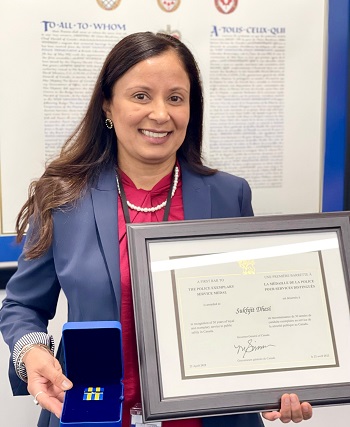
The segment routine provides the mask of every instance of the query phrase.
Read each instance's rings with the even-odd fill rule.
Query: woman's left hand
[[[273,421],[279,418],[283,423],[287,423],[291,421],[298,423],[304,420],[309,420],[312,416],[312,406],[307,402],[300,403],[298,396],[295,394],[284,394],[281,399],[281,406],[280,411],[265,412],[261,414],[266,420]]]

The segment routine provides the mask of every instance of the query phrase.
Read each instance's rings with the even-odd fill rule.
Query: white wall
[[[21,396],[13,397],[7,375],[8,367],[9,351],[7,346],[0,337],[0,427],[35,427],[40,413],[40,408],[33,403],[33,396]],[[49,328],[51,333],[55,338],[56,345],[58,345],[61,333],[62,326],[65,321],[67,316],[66,301],[64,296],[61,296],[58,304],[56,317],[50,324]],[[0,301],[2,301],[5,295],[5,291],[0,290]]]
[[[4,342],[0,338],[0,427],[35,427],[39,414],[40,408],[34,405],[32,396],[13,397],[7,377],[7,371],[9,352],[7,347]],[[300,424],[301,426],[310,427],[329,427],[333,425],[336,427],[348,427],[350,424],[350,405],[336,407],[318,408],[315,409],[313,418],[307,422]],[[58,344],[61,332],[62,325],[66,320],[66,303],[65,298],[61,296],[54,321],[50,325],[50,331],[55,337],[56,344]],[[280,421],[272,422],[265,421],[265,427],[271,427],[281,425]],[[4,296],[4,291],[0,289],[0,301]]]

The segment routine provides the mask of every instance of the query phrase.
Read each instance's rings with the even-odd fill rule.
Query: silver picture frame
[[[128,224],[127,229],[144,418],[145,422],[261,411],[279,409],[281,394],[291,392],[315,406],[350,403],[350,312],[349,308],[350,246],[350,224],[347,212],[224,219],[217,219],[139,224]]]

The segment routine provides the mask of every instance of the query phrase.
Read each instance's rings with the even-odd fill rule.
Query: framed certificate
[[[317,214],[206,220],[127,225],[142,394],[145,421],[153,421],[278,409],[281,395],[286,392],[296,392],[302,401],[308,401],[313,405],[350,403],[350,321],[349,302],[350,226],[348,213]]]

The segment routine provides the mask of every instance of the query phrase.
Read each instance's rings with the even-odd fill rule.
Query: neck
[[[164,164],[150,164],[132,165],[124,162],[118,163],[118,167],[132,180],[137,189],[150,190],[165,176],[172,172],[176,161],[172,159],[171,161]]]

